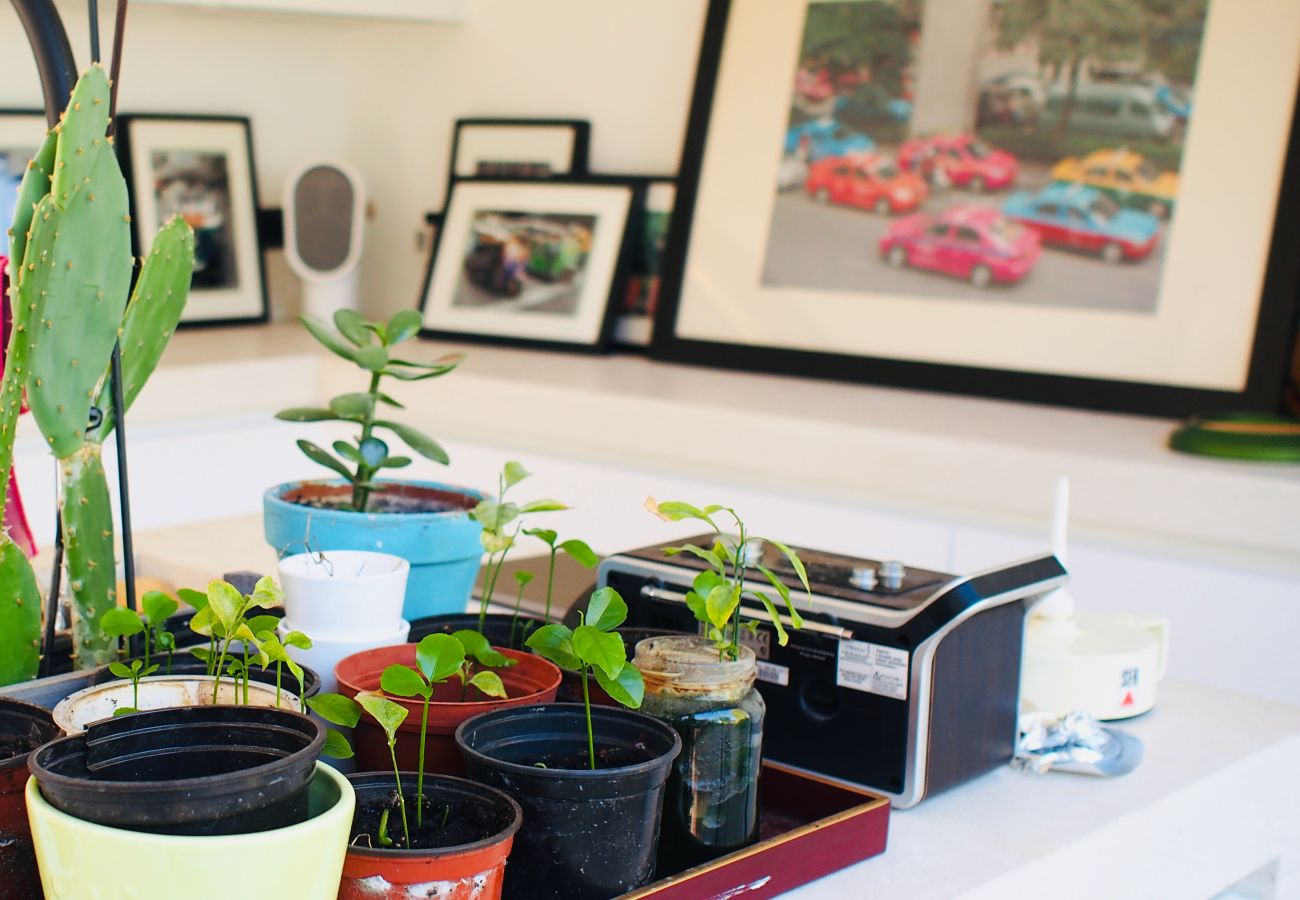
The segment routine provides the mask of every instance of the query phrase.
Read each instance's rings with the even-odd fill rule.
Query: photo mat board
[[[1297,177],[1293,125],[1300,44],[1300,5],[1284,0],[1190,3],[1176,41],[1161,49],[1140,15],[1125,23],[1131,40],[1091,35],[1078,59],[1060,59],[1046,21],[1004,18],[1034,4],[888,0],[828,0],[772,6],[750,0],[712,0],[689,126],[678,207],[654,348],[661,358],[1164,415],[1227,403],[1276,406],[1296,283],[1295,254]],[[964,17],[966,28],[935,27],[939,17]],[[1242,104],[1240,86],[1269,85]]]
[[[146,251],[158,229],[174,215],[181,215],[195,231],[196,261],[194,277],[181,325],[265,322],[268,315],[266,280],[257,229],[258,201],[249,121],[245,118],[154,115],[121,116],[118,141],[132,195],[135,248],[138,255]]]
[[[20,110],[0,110],[0,234],[6,233],[13,220],[18,188],[25,173],[29,162],[36,154],[46,135],[47,128],[45,114],[36,111]],[[8,242],[7,237],[0,245],[0,255],[8,255]]]
[[[640,203],[641,189],[634,183],[590,178],[531,181],[480,179],[454,180],[447,210],[438,229],[421,300],[425,336],[592,351],[604,349],[614,326],[615,296],[624,274],[631,234],[629,224]]]

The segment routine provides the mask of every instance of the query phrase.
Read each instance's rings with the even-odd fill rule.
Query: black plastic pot
[[[46,800],[60,811],[97,824],[143,832],[179,835],[220,835],[253,833],[292,825],[307,818],[308,787],[327,732],[322,723],[298,713],[272,708],[212,706],[157,710],[110,719],[90,725],[85,733],[46,743],[31,755],[29,764]]]
[[[658,720],[622,708],[593,707],[591,711],[599,769],[587,769],[587,741],[584,710],[581,704],[553,704],[545,706],[507,708],[472,718],[459,726],[455,735],[471,778],[507,792],[524,810],[524,823],[515,840],[503,896],[509,900],[604,900],[648,883],[653,878],[665,782],[682,742],[674,730]]]
[[[170,674],[167,670],[165,656],[155,655],[151,657],[151,664],[157,663],[160,667],[154,675],[190,675],[203,676],[207,674],[206,663],[186,653],[178,653],[173,657]],[[320,677],[314,670],[304,666],[303,671],[306,697],[314,697],[320,690]],[[250,672],[250,679],[255,682],[275,686],[276,674],[274,667],[269,667],[265,670],[253,667]],[[298,681],[286,666],[281,671],[281,686],[284,691],[298,694]],[[92,685],[98,685],[118,680],[118,676],[113,675],[106,666],[93,677]],[[228,677],[222,681],[229,681]]]
[[[619,628],[615,630],[623,637],[628,659],[632,657],[637,643],[647,638],[664,636],[687,635],[692,633],[662,629],[636,628]],[[583,692],[582,677],[580,673],[562,669],[563,680],[556,696],[557,702],[570,702],[579,703],[583,702]],[[594,679],[588,679],[588,690],[592,704],[615,705],[616,701],[609,697],[596,683]]]
[[[0,898],[29,898],[42,896],[23,795],[28,776],[27,762],[30,751],[61,734],[48,709],[14,700],[0,698]]]
[[[482,632],[491,645],[518,650],[526,649],[523,643],[529,633],[544,624],[541,617],[521,612],[516,620],[512,613],[493,613],[486,616]],[[418,619],[412,622],[408,639],[408,643],[417,643],[430,633],[452,633],[459,630],[479,631],[479,616],[475,613],[457,613],[431,616]]]

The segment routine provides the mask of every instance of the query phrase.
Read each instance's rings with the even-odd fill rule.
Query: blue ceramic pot
[[[264,525],[267,542],[282,556],[311,551],[348,550],[372,550],[403,556],[411,565],[403,612],[408,621],[431,615],[465,611],[479,568],[482,551],[480,540],[481,527],[468,513],[485,495],[472,489],[425,481],[392,481],[391,496],[414,503],[433,501],[449,508],[436,512],[364,512],[318,508],[291,501],[305,496],[336,499],[350,496],[350,487],[340,480],[290,482],[271,488],[264,495]]]

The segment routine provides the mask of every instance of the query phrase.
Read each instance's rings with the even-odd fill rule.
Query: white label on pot
[[[757,678],[762,681],[782,686],[789,686],[789,667],[763,661],[757,661]]]
[[[873,693],[899,700],[907,699],[908,654],[904,651],[874,643],[852,640],[841,640],[838,645],[837,686]]]

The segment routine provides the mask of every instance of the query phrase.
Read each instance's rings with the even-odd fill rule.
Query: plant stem
[[[556,563],[557,549],[553,543],[550,547],[550,553],[544,616],[544,623],[549,625],[554,582],[554,578]]]
[[[352,506],[354,511],[363,512],[367,507],[371,489],[362,485],[370,482],[375,470],[364,462],[359,462],[353,489]],[[362,432],[358,443],[358,447],[371,437],[377,409],[379,388],[381,374],[375,371],[371,377],[368,393],[371,401],[362,423]]]
[[[173,650],[169,648],[167,651],[166,674],[171,676],[172,670]]]
[[[395,740],[389,743],[390,750],[395,776],[400,811],[401,813],[407,849],[412,849],[411,840],[407,818],[406,803],[402,787],[401,776],[395,754]]]
[[[430,684],[430,695],[424,698],[418,756],[417,791],[415,800],[417,805],[417,827],[422,827],[423,809],[423,787],[428,714],[430,702],[434,688]]]
[[[739,544],[736,550],[733,571],[736,586],[743,594],[747,552],[747,538],[745,526],[733,512],[733,516],[736,520],[739,531]],[[739,659],[740,623],[740,605],[739,601],[733,614],[731,646],[729,648],[732,659]]]
[[[230,639],[226,637],[226,640],[222,643],[222,647],[215,671],[215,677],[212,700],[215,706],[218,702],[219,689],[226,656],[229,647]]]
[[[280,708],[281,704],[281,686],[282,662],[277,660],[276,667],[276,709]]]
[[[596,770],[596,764],[594,750],[594,744],[593,729],[591,717],[591,707],[588,684],[589,673],[587,668],[583,668],[582,682],[588,744],[590,770]]]
[[[149,667],[151,654],[150,651],[150,639],[151,629],[147,627],[143,631],[144,649],[143,659],[145,668]]]
[[[243,677],[243,704],[248,706],[249,700],[249,682],[250,678],[248,660],[248,649],[246,640],[243,644],[243,669],[242,673]]]
[[[485,587],[480,606],[479,625],[479,632],[483,632],[488,607],[494,594],[497,581],[507,553],[509,548],[489,556],[488,573],[485,579]]]
[[[132,707],[138,710],[139,706],[138,699],[138,692],[139,676],[138,671],[132,679],[133,687],[133,700]]]

